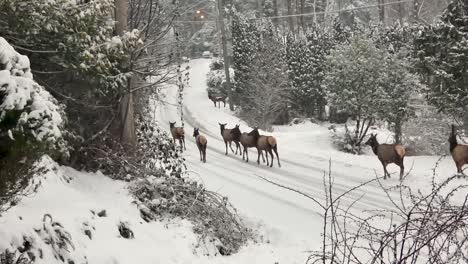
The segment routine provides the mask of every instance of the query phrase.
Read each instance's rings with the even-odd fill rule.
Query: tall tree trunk
[[[127,85],[124,97],[120,100],[119,111],[120,140],[121,144],[128,147],[135,146],[136,144],[135,122],[134,117],[134,107],[133,96],[131,92],[132,86],[135,80],[129,79]],[[115,18],[116,22],[115,33],[118,35],[122,36],[127,29],[128,18],[129,0],[115,0]]]
[[[260,18],[263,17],[264,13],[263,6],[264,8],[263,4],[263,0],[257,0],[257,11],[259,15]]]
[[[465,105],[464,110],[463,120],[465,133],[468,137],[468,106],[466,106]]]
[[[278,12],[278,0],[273,0],[273,10],[274,14],[272,14],[276,17],[277,17],[279,13]],[[274,18],[273,21],[273,23],[277,26],[278,24],[278,20],[279,22],[278,18]]]
[[[286,0],[287,2],[287,13],[289,17],[288,18],[289,29],[292,34],[294,34],[294,17],[292,17],[293,13],[292,0]]]
[[[399,23],[402,24],[403,24],[404,20],[404,4],[406,3],[399,3],[397,7],[398,9],[398,15]]]
[[[379,19],[382,24],[385,25],[385,0],[377,0],[379,7]]]
[[[300,20],[301,26],[303,31],[305,32],[306,30],[305,20],[303,15],[301,15],[305,13],[305,0],[300,0],[300,15],[301,13]]]
[[[411,19],[413,23],[415,23],[419,21],[419,9],[420,11],[421,0],[413,0],[413,5],[411,13]]]

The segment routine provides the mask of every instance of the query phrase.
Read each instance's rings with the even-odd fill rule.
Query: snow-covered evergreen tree
[[[251,72],[252,66],[253,68],[252,62],[256,55],[260,39],[260,33],[254,21],[249,21],[249,19],[241,14],[236,12],[233,14],[232,27],[233,59],[233,67],[236,74],[236,82],[234,85],[234,100],[239,101],[235,103],[242,106],[241,98],[247,95],[252,88]]]
[[[415,41],[415,47],[417,59],[417,68],[424,77],[424,80],[427,85],[427,97],[430,103],[437,107],[440,110],[451,114],[455,117],[459,117],[464,116],[464,122],[466,131],[468,132],[468,4],[464,1],[454,0],[447,8],[441,18],[440,23],[432,26],[422,27]]]
[[[328,54],[333,46],[333,41],[330,35],[319,28],[315,27],[306,35],[305,39],[296,40],[291,37],[288,38],[287,49],[287,56],[289,77],[292,85],[291,98],[293,109],[301,114],[321,118],[325,104],[325,96],[321,85],[324,74],[324,65]]]
[[[418,87],[418,79],[413,75],[409,73],[407,66],[398,57],[376,47],[374,43],[366,37],[356,36],[351,39],[351,45],[338,45],[328,58],[328,66],[323,85],[329,102],[340,111],[344,111],[355,117],[356,124],[350,144],[354,144],[357,151],[367,132],[369,126],[377,119],[389,121],[394,126],[397,133],[401,134],[401,123],[405,121],[410,111],[408,104],[411,92]]]

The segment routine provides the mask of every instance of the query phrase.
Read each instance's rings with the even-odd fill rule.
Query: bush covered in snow
[[[20,54],[4,39],[0,37],[0,208],[9,202],[13,202],[18,194],[28,185],[31,177],[30,170],[37,159],[45,153],[55,157],[67,152],[65,141],[63,137],[64,131],[65,116],[62,107],[51,94],[33,80],[28,57]]]
[[[237,252],[246,242],[252,238],[252,232],[244,226],[235,209],[227,200],[227,198],[213,192],[207,190],[200,184],[187,178],[165,177],[152,177],[154,176],[134,181],[129,189],[137,199],[142,218],[148,221],[160,219],[167,217],[178,217],[189,220],[193,223],[195,233],[200,235],[200,244],[207,243],[214,243],[221,255],[229,255]]]
[[[224,66],[224,62],[221,60],[215,59],[217,60],[213,60],[210,66],[210,70],[207,75],[207,79],[208,93],[210,95],[225,96],[229,95],[225,85],[226,79]],[[233,84],[235,83],[234,74],[234,70],[230,67],[230,79]]]
[[[0,37],[0,71],[0,131],[4,132],[3,137],[7,136],[13,141],[15,141],[15,136],[23,136],[29,138],[34,141],[41,142],[53,148],[63,147],[63,139],[62,132],[64,124],[64,118],[63,107],[59,105],[55,98],[48,92],[34,81],[31,72],[29,60],[26,56],[17,53],[14,49],[5,39]]]
[[[107,94],[116,92],[123,88],[129,71],[128,61],[131,51],[142,44],[137,30],[129,32],[122,36],[115,36],[114,31],[115,22],[113,20],[114,0],[106,0],[75,1],[69,0],[42,1],[28,0],[19,2],[15,0],[5,0],[1,2],[0,15],[0,28],[4,37],[34,56],[34,68],[45,72],[49,71],[57,73],[66,72],[72,72],[75,76],[80,75],[99,85],[87,87],[97,89],[98,95]],[[16,18],[11,21],[7,18]]]

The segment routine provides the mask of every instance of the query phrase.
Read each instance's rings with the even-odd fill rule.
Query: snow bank
[[[5,39],[0,37],[0,123],[5,120],[8,114],[20,112],[19,118],[16,122],[16,127],[11,128],[16,132],[21,133],[30,132],[36,140],[46,142],[55,142],[61,139],[62,135],[61,131],[64,123],[63,117],[63,110],[54,97],[34,81],[31,71],[29,59],[25,56],[18,53],[13,48]]]
[[[38,255],[42,250],[42,258],[38,257],[35,263],[44,264],[64,263],[56,256],[61,254],[65,260],[70,259],[76,264],[87,263],[93,264],[176,263],[205,264],[214,263],[219,264],[256,263],[303,263],[303,257],[299,257],[297,262],[294,259],[297,252],[291,247],[278,252],[273,244],[252,244],[242,249],[238,254],[231,256],[214,255],[215,250],[207,248],[195,248],[199,241],[199,237],[193,233],[193,225],[187,221],[176,219],[170,221],[146,222],[140,217],[140,212],[129,193],[125,182],[113,180],[99,173],[83,173],[67,167],[60,167],[48,157],[44,157],[39,164],[48,172],[35,176],[41,180],[41,186],[36,194],[25,198],[15,207],[0,216],[0,254],[7,249],[11,251],[23,248],[25,239],[32,244],[30,251]],[[51,239],[57,241],[56,231],[69,238],[70,242],[66,250],[46,244]],[[134,239],[123,239],[118,230],[119,223],[124,223],[133,231]]]

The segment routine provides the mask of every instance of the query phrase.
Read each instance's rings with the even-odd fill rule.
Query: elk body
[[[264,152],[265,150],[266,154],[267,166],[269,165],[271,168],[273,165],[274,158],[273,154],[273,150],[275,153],[277,158],[278,166],[281,167],[279,156],[277,150],[277,142],[275,137],[271,136],[264,136],[259,134],[258,128],[254,128],[251,132],[246,135],[253,136],[254,138],[255,143],[256,141],[256,146],[258,153],[258,157],[257,162],[259,165],[260,161],[260,156],[263,150]],[[269,163],[268,156],[269,153],[271,157],[271,163]]]
[[[452,131],[448,141],[449,141],[450,148],[450,152],[457,168],[457,173],[463,174],[464,176],[463,169],[462,171],[463,166],[468,164],[468,146],[459,144],[458,145],[456,133],[454,124],[453,126],[452,124]]]
[[[218,108],[220,108],[221,101],[222,102],[224,103],[224,107],[226,107],[226,97],[224,96],[214,96],[209,94],[208,97],[214,104],[215,108],[216,107],[218,102]]]
[[[239,140],[234,140],[234,138],[232,134],[231,133],[232,129],[227,129],[224,127],[228,124],[227,123],[223,124],[219,123],[220,129],[221,134],[225,144],[226,150],[225,155],[228,155],[228,143],[232,152],[234,153],[234,151],[232,147],[232,142],[235,142],[236,146],[236,150],[235,153],[237,156],[238,149],[240,153],[241,152],[241,148],[240,145]],[[236,125],[236,127],[239,127],[239,125]]]
[[[179,140],[180,145],[183,150],[185,150],[186,149],[185,144],[185,135],[184,128],[182,127],[175,127],[176,122],[169,122],[170,124],[170,129],[173,140],[174,145],[175,145],[176,140]]]
[[[244,161],[246,156],[246,162],[250,161],[249,160],[248,153],[248,148],[251,148],[256,147],[256,142],[254,136],[249,136],[247,132],[241,133],[239,126],[237,126],[231,130],[231,134],[233,135],[233,140],[235,140],[239,141],[243,148],[243,150],[242,157]],[[262,151],[261,155],[263,160],[263,162],[265,162],[265,158]]]
[[[384,178],[385,180],[388,174],[389,179],[390,175],[387,170],[387,165],[393,163],[400,167],[400,180],[402,180],[404,172],[404,158],[406,154],[405,148],[400,144],[379,144],[377,140],[376,134],[371,134],[371,136],[365,144],[371,146],[373,151],[377,156],[383,166],[384,170]]]
[[[193,137],[195,137],[196,144],[198,148],[200,155],[200,161],[203,161],[205,164],[206,162],[206,157],[207,141],[206,137],[200,134],[199,132],[199,128],[194,128]]]

